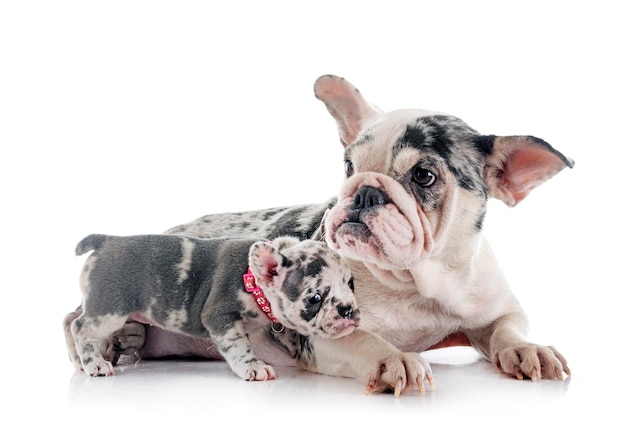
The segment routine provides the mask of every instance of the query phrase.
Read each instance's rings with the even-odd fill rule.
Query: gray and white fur
[[[100,347],[110,334],[122,328],[129,319],[214,344],[219,354],[237,375],[246,380],[266,380],[278,377],[273,367],[256,356],[250,341],[259,337],[294,358],[304,357],[305,361],[314,362],[314,354],[308,337],[337,338],[351,333],[359,323],[359,313],[354,295],[352,275],[346,263],[322,242],[286,237],[277,238],[273,242],[228,238],[202,239],[187,236],[165,235],[145,235],[129,236],[89,235],[76,246],[77,256],[93,250],[86,261],[80,276],[80,283],[83,294],[82,313],[71,323],[70,355],[77,368],[92,376],[113,375],[113,364],[101,356]],[[250,292],[245,292],[243,276],[249,267],[278,321],[273,323]]]

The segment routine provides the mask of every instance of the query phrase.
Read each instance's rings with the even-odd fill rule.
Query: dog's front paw
[[[262,381],[273,380],[277,378],[278,376],[273,367],[259,360],[248,363],[244,365],[238,370],[234,368],[233,369],[237,375],[244,379],[248,381]]]
[[[553,347],[549,347],[532,344],[525,344],[507,348],[493,354],[492,359],[493,363],[502,372],[516,377],[521,380],[528,376],[533,382],[543,378],[563,380],[563,372],[571,376],[566,359]]]
[[[401,393],[417,388],[421,394],[425,394],[425,382],[427,382],[431,390],[435,390],[435,383],[432,377],[432,373],[430,365],[418,353],[398,353],[379,359],[377,364],[368,372],[366,394],[377,392],[382,392],[388,389],[393,389],[394,396],[398,397]]]
[[[110,362],[103,359],[93,357],[83,362],[83,368],[84,372],[93,377],[104,376],[110,376],[114,375],[113,366]]]

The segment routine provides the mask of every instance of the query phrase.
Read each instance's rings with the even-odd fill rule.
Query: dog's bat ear
[[[274,246],[267,242],[258,241],[252,245],[249,252],[249,266],[256,279],[260,287],[268,287],[281,285],[285,275],[285,268],[291,265],[291,261],[279,252]]]
[[[486,168],[485,179],[490,191],[490,195],[504,202],[511,207],[516,205],[528,195],[532,190],[558,173],[566,167],[572,168],[575,162],[568,158],[541,139],[530,136],[482,136],[479,143],[481,148],[486,154]]]
[[[315,96],[325,104],[327,109],[336,121],[339,132],[340,140],[344,147],[353,142],[365,123],[374,116],[383,113],[381,111],[366,101],[358,90],[349,82],[343,78],[332,75],[325,75],[318,78],[314,85],[314,90]]]

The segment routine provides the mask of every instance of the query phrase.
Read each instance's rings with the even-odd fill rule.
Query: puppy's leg
[[[72,321],[70,325],[71,334],[75,342],[75,351],[79,358],[83,369],[89,376],[106,376],[114,374],[112,363],[104,358],[99,350],[102,343],[110,334],[123,326],[126,321],[127,315],[88,316],[83,313]]]
[[[244,330],[243,322],[237,321],[222,334],[218,335],[212,334],[211,337],[216,344],[220,352],[231,368],[238,376],[248,381],[263,381],[276,379],[277,375],[274,368],[256,357],[252,349],[249,339]]]
[[[69,357],[74,366],[78,371],[82,370],[82,367],[79,355],[78,355],[75,343],[74,337],[71,331],[71,326],[72,322],[82,314],[82,306],[79,306],[76,310],[66,315],[63,321],[63,328],[66,341],[66,345],[68,352]]]
[[[418,389],[423,395],[425,391],[425,381],[433,391],[435,386],[430,365],[416,352],[404,353],[378,335],[359,328],[349,335],[336,339],[319,338],[311,339],[313,349],[313,353],[309,356],[302,354],[299,360],[299,366],[307,370],[328,375],[354,377],[359,379],[367,385],[366,393],[379,392],[393,388],[395,396],[412,389]]]

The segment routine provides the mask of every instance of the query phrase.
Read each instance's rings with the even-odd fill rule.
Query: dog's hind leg
[[[102,356],[114,366],[116,365],[121,355],[131,355],[137,352],[145,343],[145,325],[132,320],[128,320],[121,329],[114,332],[102,341],[99,348]],[[71,324],[84,311],[81,304],[76,310],[66,315],[63,321],[63,326],[69,357],[77,370],[82,370],[80,359],[76,351],[75,342],[70,328]]]
[[[116,365],[121,355],[131,355],[137,352],[144,345],[145,341],[146,332],[144,324],[129,319],[122,328],[110,334],[107,338],[103,340],[100,346],[100,352],[105,359]]]
[[[123,315],[88,316],[83,313],[72,321],[69,326],[75,344],[74,348],[83,370],[90,376],[105,376],[114,375],[112,362],[104,358],[100,351],[100,347],[110,334],[122,328],[126,322],[127,316]]]
[[[72,322],[82,314],[82,304],[74,311],[66,315],[63,321],[63,328],[66,341],[66,345],[68,352],[69,357],[71,361],[74,365],[77,370],[82,370],[82,367],[79,355],[78,355],[75,342],[74,337],[71,331],[71,326]]]

